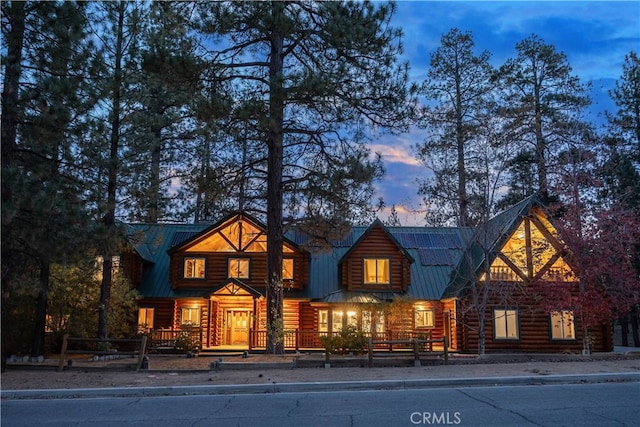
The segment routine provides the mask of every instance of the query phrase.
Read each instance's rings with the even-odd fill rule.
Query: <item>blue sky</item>
[[[615,106],[608,98],[608,92],[620,76],[625,55],[632,51],[640,52],[640,1],[631,1],[570,1],[566,2],[542,1],[398,1],[396,14],[392,21],[394,26],[402,28],[405,58],[410,64],[410,79],[420,83],[426,78],[431,53],[440,46],[440,37],[453,28],[472,32],[478,53],[484,49],[492,53],[492,64],[497,67],[516,55],[515,45],[533,33],[565,54],[573,70],[583,83],[593,82],[593,104],[590,110],[592,123],[601,121],[598,114],[606,110],[614,112]],[[418,195],[416,179],[425,175],[428,171],[415,160],[412,147],[423,140],[419,130],[415,129],[408,133],[397,136],[384,136],[374,143],[372,149],[382,153],[387,173],[377,187],[379,196],[383,198],[388,207],[395,205],[403,225],[423,225],[422,200]],[[388,219],[388,209],[378,215],[383,220]]]

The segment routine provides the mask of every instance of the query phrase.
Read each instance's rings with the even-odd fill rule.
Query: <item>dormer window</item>
[[[187,257],[184,261],[184,278],[205,278],[205,258]]]
[[[364,258],[364,284],[390,284],[390,260],[387,258]]]
[[[228,278],[249,279],[249,258],[228,258]]]

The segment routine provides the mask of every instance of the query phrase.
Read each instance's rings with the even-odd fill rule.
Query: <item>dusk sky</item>
[[[593,82],[593,104],[590,110],[592,123],[603,122],[598,114],[604,111],[615,111],[615,105],[610,101],[608,93],[622,73],[623,58],[631,51],[640,52],[640,1],[631,1],[572,1],[566,2],[544,1],[398,1],[396,14],[393,19],[394,25],[403,29],[405,58],[410,64],[410,79],[421,84],[426,78],[431,53],[440,46],[440,37],[453,28],[471,32],[476,45],[476,53],[486,50],[492,53],[492,64],[497,67],[516,55],[515,45],[534,33],[548,44],[553,44],[558,52],[564,52],[574,72],[583,83]],[[419,129],[414,129],[409,133],[397,136],[384,136],[374,142],[372,150],[382,153],[386,171],[385,177],[377,184],[378,193],[375,197],[382,197],[389,208],[378,215],[382,221],[387,220],[390,206],[395,205],[403,225],[424,225],[423,200],[417,193],[417,179],[426,175],[428,170],[415,159],[413,146],[423,140]]]

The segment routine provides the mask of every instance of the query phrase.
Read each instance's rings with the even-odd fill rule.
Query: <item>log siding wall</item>
[[[339,267],[341,284],[351,291],[392,291],[405,292],[410,284],[411,280],[410,269],[411,263],[405,254],[380,226],[376,226],[369,232],[349,254]],[[390,259],[390,284],[365,284],[364,279],[364,258]]]

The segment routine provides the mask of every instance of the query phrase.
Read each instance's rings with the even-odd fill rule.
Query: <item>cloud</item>
[[[399,1],[391,24],[403,30],[404,55],[400,60],[410,62],[410,80],[420,85],[426,78],[430,63],[430,56],[440,45],[441,37],[453,28],[471,32],[476,45],[476,53],[486,50],[492,54],[491,63],[497,67],[516,55],[516,44],[534,34],[566,55],[569,63],[582,83],[593,82],[592,92],[593,104],[589,109],[590,119],[595,124],[602,123],[603,110],[613,111],[615,106],[607,94],[621,74],[625,55],[633,50],[640,51],[640,1],[609,2],[605,1],[490,1]],[[388,218],[390,206],[395,205],[397,211],[405,215],[403,225],[424,223],[422,199],[417,193],[418,185],[417,180],[425,177],[428,172],[415,158],[413,147],[425,138],[419,129],[412,129],[411,133],[395,136],[384,135],[371,146],[372,151],[381,153],[386,167],[386,175],[378,185],[378,196],[383,197],[388,208],[380,214],[381,221]]]

